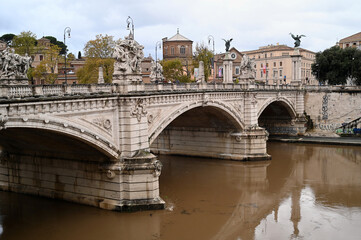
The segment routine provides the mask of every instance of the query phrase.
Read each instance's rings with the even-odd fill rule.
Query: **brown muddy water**
[[[0,239],[34,239],[38,240],[61,239],[138,239],[142,240],[163,239],[227,239],[352,239],[361,239],[361,147],[292,144],[282,143],[268,143],[268,153],[272,155],[272,161],[256,162],[238,162],[213,159],[172,156],[159,156],[164,166],[160,180],[160,195],[167,203],[167,210],[126,213],[113,212],[66,202],[0,191]]]

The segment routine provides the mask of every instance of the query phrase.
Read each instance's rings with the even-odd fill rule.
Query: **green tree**
[[[63,43],[65,42],[59,41],[54,37],[52,36],[46,36],[43,38],[45,38],[49,39],[51,44],[56,45],[60,48],[60,53],[58,53],[62,55],[65,54],[65,52],[67,48],[67,46]]]
[[[202,42],[202,44],[198,44],[197,42],[196,47],[194,54],[193,65],[196,68],[200,67],[199,66],[199,62],[202,61],[204,62],[204,70],[205,80],[207,81],[211,73],[212,62],[213,54]]]
[[[173,60],[169,60],[165,61],[163,60],[160,62],[163,68],[163,74],[165,78],[167,81],[171,81],[173,82],[177,80],[181,82],[190,82],[190,78],[185,74],[184,68],[181,61],[179,59],[175,59]]]
[[[44,60],[40,62],[40,63],[32,72],[32,76],[35,78],[40,79],[44,79],[46,83],[50,84],[54,84],[54,83],[57,78],[57,74],[55,73],[56,67],[61,56],[59,55],[60,49],[60,47],[56,45],[51,44],[50,46],[51,47],[44,50]]]
[[[353,79],[357,85],[361,85],[361,50],[354,48],[347,48],[343,49],[337,46],[335,46],[330,48],[316,54],[316,61],[311,66],[313,74],[314,74],[320,83],[327,83],[332,85],[345,84],[349,78]]]
[[[105,83],[111,83],[112,77],[114,70],[114,59],[112,58],[112,54],[114,50],[115,45],[115,41],[113,40],[113,36],[109,36],[107,35],[103,36],[101,35],[97,35],[95,40],[91,40],[87,42],[84,48],[84,52],[87,59],[83,68],[77,71],[77,77],[80,83],[96,83],[98,79],[99,67],[103,67],[103,75]]]
[[[36,35],[30,31],[26,32],[21,32],[20,35],[18,35],[14,37],[12,42],[12,46],[15,50],[15,52],[21,55],[25,55],[26,54],[30,55],[34,53],[35,49],[36,41]]]
[[[107,83],[111,83],[114,70],[114,61],[116,60],[109,58],[104,59],[98,58],[87,58],[87,59],[83,68],[79,69],[76,74],[78,79],[79,83],[84,84],[97,83],[98,79],[99,67],[102,66],[103,68],[103,73],[104,81]]]
[[[111,58],[114,50],[115,45],[115,41],[113,40],[113,36],[109,36],[107,35],[103,36],[100,34],[101,35],[96,35],[96,39],[95,40],[91,40],[87,42],[84,48],[84,53],[86,57],[99,58],[103,58],[103,59],[107,58]]]
[[[17,35],[13,34],[9,33],[10,34],[5,34],[0,37],[0,41],[1,40],[7,43],[8,46],[11,46],[12,44],[12,42],[13,38]]]

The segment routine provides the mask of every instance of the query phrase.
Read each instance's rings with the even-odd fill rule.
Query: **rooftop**
[[[348,37],[344,38],[339,41],[340,43],[349,42],[357,41],[361,41],[361,32],[357,33]]]
[[[188,39],[182,35],[180,34],[179,33],[179,29],[177,29],[177,34],[170,38],[165,41],[190,41],[192,40]]]

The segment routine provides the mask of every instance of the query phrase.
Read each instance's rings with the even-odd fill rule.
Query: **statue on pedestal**
[[[230,47],[230,42],[234,39],[232,38],[228,40],[223,39],[225,42],[226,52],[228,52]]]
[[[255,64],[254,60],[250,59],[245,53],[242,58],[241,64],[240,66],[241,72],[243,77],[252,78],[256,77],[255,76],[256,69],[255,68]]]
[[[15,54],[15,50],[8,47],[4,50],[0,52],[0,79],[27,79],[27,72],[32,62],[32,58],[25,54],[25,56],[20,56],[19,54]]]
[[[307,37],[304,35],[296,35],[296,36],[291,33],[290,32],[291,37],[295,40],[294,46],[295,48],[300,46],[302,36],[303,37]]]
[[[124,80],[131,75],[136,76],[136,79],[127,79],[134,81],[141,81],[141,62],[144,56],[143,51],[143,46],[130,37],[127,37],[123,40],[119,40],[115,47],[113,55],[115,59],[114,68],[113,80]]]
[[[151,82],[156,82],[157,80],[161,82],[163,82],[164,79],[163,74],[163,69],[162,65],[158,62],[156,64],[156,62],[152,60],[152,63],[150,77]]]

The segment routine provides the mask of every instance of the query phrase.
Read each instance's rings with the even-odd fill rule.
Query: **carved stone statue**
[[[122,80],[141,81],[141,61],[144,57],[143,50],[144,47],[137,42],[133,38],[126,37],[123,41],[121,38],[117,43],[114,50],[113,55],[115,59],[114,68],[113,80]],[[131,74],[134,77],[130,77]]]
[[[14,49],[10,49],[9,47],[4,50],[0,52],[0,79],[27,79],[27,72],[32,62],[32,58],[27,55],[23,56],[18,55],[20,54],[15,54]]]
[[[300,46],[301,41],[301,37],[307,37],[304,35],[296,35],[296,36],[291,33],[290,32],[291,37],[295,40],[294,46],[295,48]]]
[[[256,77],[255,76],[256,69],[255,68],[255,64],[254,60],[250,59],[245,53],[242,58],[241,64],[240,67],[241,72],[243,77],[252,78]]]
[[[158,80],[158,81],[162,82],[164,80],[163,73],[163,69],[162,65],[158,62],[156,64],[156,62],[152,60],[152,63],[150,76],[151,82],[154,82]]]
[[[228,52],[230,47],[230,42],[234,39],[232,38],[228,40],[223,39],[225,42],[226,52]]]

